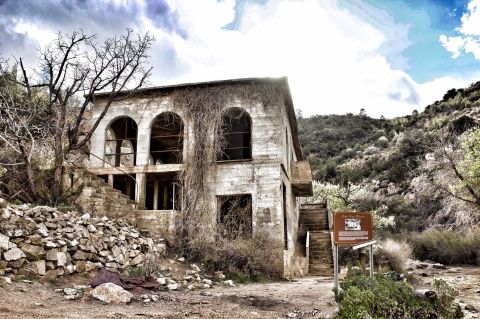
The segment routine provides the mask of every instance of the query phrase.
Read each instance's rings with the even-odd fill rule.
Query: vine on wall
[[[176,89],[171,96],[175,109],[181,110],[189,127],[189,139],[190,143],[187,147],[183,172],[179,175],[179,184],[184,187],[181,195],[182,209],[177,224],[177,234],[178,242],[184,250],[184,254],[188,254],[190,249],[207,241],[211,241],[215,230],[211,228],[212,212],[209,212],[207,183],[206,178],[216,165],[216,160],[225,145],[225,128],[222,122],[222,117],[227,108],[245,105],[260,105],[268,113],[271,109],[283,107],[286,101],[285,88],[281,84],[237,84],[196,87],[191,87]]]

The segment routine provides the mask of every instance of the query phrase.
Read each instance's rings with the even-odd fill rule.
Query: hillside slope
[[[314,178],[321,183],[329,183],[340,186],[348,190],[360,188],[365,195],[360,199],[344,201],[353,208],[374,210],[384,206],[385,214],[395,215],[397,222],[396,231],[421,230],[431,226],[470,229],[480,220],[479,205],[472,205],[455,197],[467,197],[471,195],[460,189],[462,182],[454,173],[448,160],[446,150],[452,154],[452,163],[460,165],[462,160],[461,140],[464,135],[480,125],[480,81],[465,89],[453,89],[448,91],[442,99],[426,107],[425,112],[415,112],[411,115],[392,119],[372,119],[365,115],[341,115],[315,116],[308,118],[299,117],[299,133],[303,149],[312,167]]]

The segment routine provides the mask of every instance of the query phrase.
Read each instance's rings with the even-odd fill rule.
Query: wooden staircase
[[[333,256],[331,238],[328,220],[328,211],[325,204],[303,204],[300,209],[300,227],[309,232],[309,248],[308,252],[309,262],[309,275],[328,276],[333,276]]]

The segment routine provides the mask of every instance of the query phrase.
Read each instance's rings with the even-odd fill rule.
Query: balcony
[[[294,194],[298,197],[305,197],[312,196],[313,194],[312,175],[310,166],[308,161],[297,161],[292,163],[292,187]]]

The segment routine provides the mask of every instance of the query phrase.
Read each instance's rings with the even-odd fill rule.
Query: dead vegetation
[[[250,274],[258,269],[267,270],[252,264],[260,261],[254,255],[250,261],[248,255],[257,253],[259,235],[247,238],[238,234],[229,235],[228,241],[222,236],[218,236],[217,229],[213,226],[216,212],[210,212],[211,208],[208,204],[208,178],[212,176],[212,172],[226,145],[225,133],[228,129],[228,123],[224,123],[224,117],[227,111],[227,106],[236,106],[239,101],[264,108],[285,104],[285,97],[282,89],[275,84],[253,85],[238,86],[226,85],[214,86],[181,88],[173,92],[172,99],[175,108],[183,111],[186,121],[190,123],[192,144],[186,147],[186,159],[183,172],[179,176],[179,184],[183,186],[184,190],[181,195],[182,209],[177,224],[177,243],[180,247],[184,255],[209,262],[214,268],[246,271]],[[237,211],[226,214],[239,216]],[[225,223],[227,233],[231,231]],[[250,224],[251,222],[251,207],[250,209]]]

